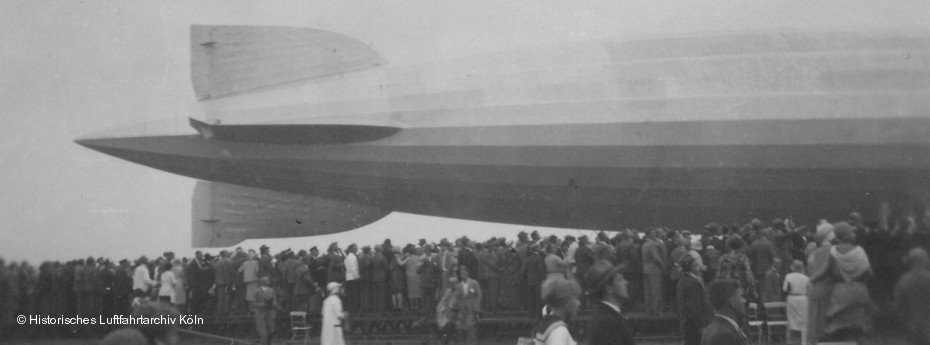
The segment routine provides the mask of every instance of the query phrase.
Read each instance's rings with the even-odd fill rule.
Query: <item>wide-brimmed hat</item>
[[[327,290],[329,294],[332,294],[341,287],[341,284],[337,282],[331,282],[327,284]]]
[[[831,241],[835,236],[834,232],[835,228],[831,223],[823,222],[817,226],[815,235],[815,239],[818,244],[823,243],[826,241]]]
[[[620,267],[612,265],[611,263],[605,260],[597,260],[589,269],[584,278],[584,283],[587,290],[590,294],[596,294],[607,284],[613,279],[614,275],[620,271]]]

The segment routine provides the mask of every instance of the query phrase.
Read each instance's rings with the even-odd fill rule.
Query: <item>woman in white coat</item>
[[[342,293],[342,287],[340,283],[332,282],[327,285],[328,297],[324,300],[322,311],[323,318],[321,332],[321,345],[344,345],[345,343],[342,326],[342,321],[347,315],[343,310],[340,294]]]
[[[172,271],[172,264],[169,262],[164,262],[161,272],[158,278],[159,283],[158,294],[158,300],[163,302],[170,303],[172,299],[174,299],[176,279],[174,274]]]

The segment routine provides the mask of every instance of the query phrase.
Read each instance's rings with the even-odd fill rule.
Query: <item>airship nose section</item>
[[[158,147],[147,144],[146,137],[110,138],[92,137],[88,136],[79,138],[74,140],[75,143],[92,150],[122,159],[138,162],[140,154],[146,152],[150,152]],[[145,164],[143,161],[139,163]]]
[[[88,136],[83,136],[74,140],[75,143],[92,150],[108,154],[112,154],[114,149],[124,148],[128,143],[126,142],[133,140],[132,138],[104,138]]]
[[[178,154],[181,149],[166,145],[168,138],[189,137],[195,136],[197,132],[189,126],[186,119],[169,119],[146,122],[127,126],[112,128],[99,132],[84,135],[74,139],[75,143],[90,149],[119,158],[139,163],[145,165],[149,165],[147,161],[148,156],[152,154]]]
[[[95,139],[90,137],[86,137],[82,136],[73,140],[73,142],[82,146],[96,151],[99,146],[98,142],[100,141],[99,139]]]

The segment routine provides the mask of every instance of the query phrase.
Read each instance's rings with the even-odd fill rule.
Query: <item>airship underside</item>
[[[781,32],[702,35],[574,43],[542,52],[538,50],[394,67],[363,44],[341,35],[311,29],[200,26],[192,28],[194,90],[215,121],[190,120],[198,134],[80,139],[80,145],[133,162],[200,180],[194,194],[193,246],[228,246],[249,238],[303,236],[338,232],[364,226],[394,211],[502,223],[606,230],[657,225],[692,227],[713,221],[790,217],[803,221],[842,216],[853,209],[876,218],[882,203],[904,213],[923,209],[930,199],[930,34]],[[230,106],[249,98],[249,106]],[[291,103],[280,104],[282,93]]]

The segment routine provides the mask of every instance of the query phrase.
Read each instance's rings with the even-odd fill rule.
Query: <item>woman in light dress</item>
[[[182,312],[187,302],[187,288],[185,279],[186,275],[181,260],[176,257],[172,262],[172,268],[171,270],[174,276],[175,282],[173,287],[174,289],[174,293],[171,298],[171,303],[179,308]]]
[[[168,303],[174,298],[176,281],[175,276],[172,270],[172,264],[169,262],[165,262],[162,266],[161,272],[158,278],[159,283],[158,294],[158,300]]]
[[[334,282],[327,284],[328,297],[324,300],[322,312],[323,318],[321,332],[321,344],[326,345],[342,345],[346,344],[342,326],[342,322],[348,315],[343,309],[340,297],[342,290],[341,284]]]
[[[799,260],[794,260],[790,266],[792,273],[786,274],[782,290],[787,294],[786,305],[789,333],[785,343],[794,344],[792,339],[799,337],[799,343],[804,343],[803,336],[805,332],[808,309],[808,303],[807,292],[810,286],[810,279],[804,274],[805,268],[803,263]]]

